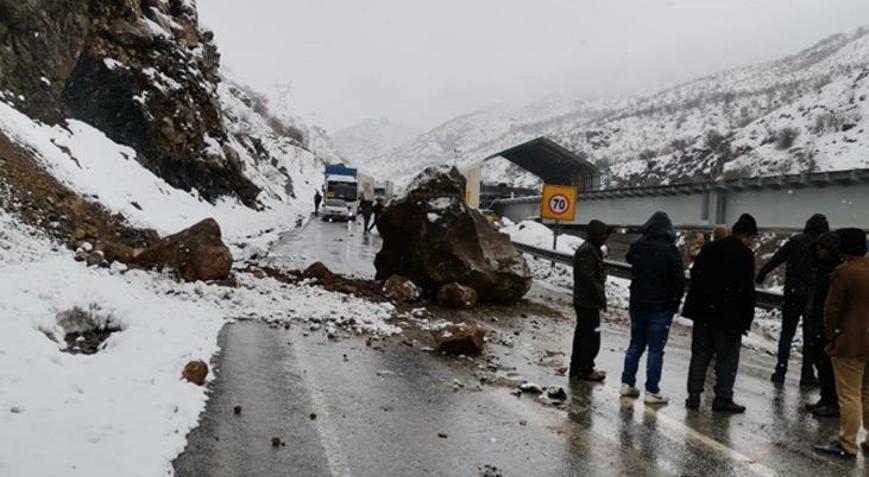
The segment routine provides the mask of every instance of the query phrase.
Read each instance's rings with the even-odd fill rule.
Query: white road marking
[[[778,473],[754,459],[731,448],[697,431],[677,420],[657,411],[654,406],[645,405],[641,399],[631,399],[633,407],[641,406],[645,415],[652,417],[659,423],[666,427],[671,431],[683,434],[683,441],[692,440],[714,451],[723,456],[744,466],[755,475],[763,477],[777,477]],[[623,399],[617,389],[608,385],[603,385],[604,390],[613,397],[619,400]],[[641,420],[634,419],[639,424]]]
[[[320,438],[320,442],[324,451],[331,475],[335,477],[353,477],[348,465],[346,457],[341,450],[341,445],[335,427],[332,425],[324,392],[320,387],[312,373],[303,371],[309,368],[300,361],[299,357],[309,355],[304,348],[303,340],[299,340],[294,336],[290,347],[293,359],[299,366],[299,370],[305,388],[308,392],[313,410],[317,415],[314,426]],[[300,349],[296,353],[296,347]]]

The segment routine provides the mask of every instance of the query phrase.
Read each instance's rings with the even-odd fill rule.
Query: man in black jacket
[[[713,356],[716,357],[715,372],[716,376],[715,397],[712,408],[716,411],[742,413],[746,408],[733,402],[733,389],[738,368],[742,335],[748,332],[754,317],[756,299],[754,285],[754,253],[750,247],[758,233],[755,219],[750,214],[743,214],[734,226],[730,237],[705,245],[691,271],[691,283],[682,314],[693,321],[692,352],[689,370],[687,408],[696,409],[700,404],[700,396],[704,389],[706,371]]]
[[[671,221],[665,212],[654,213],[642,228],[643,236],[631,245],[626,258],[627,262],[632,266],[630,292],[631,340],[625,356],[621,395],[625,397],[639,397],[639,391],[636,387],[636,374],[641,356],[648,347],[646,370],[645,399],[646,404],[664,404],[669,400],[660,393],[659,384],[662,370],[664,350],[673,318],[679,307],[684,292],[685,278],[681,254],[675,244],[675,232]]]
[[[826,337],[824,322],[824,307],[830,284],[830,277],[834,269],[844,261],[839,250],[839,240],[837,234],[829,232],[821,235],[811,247],[813,259],[813,277],[812,290],[809,296],[807,315],[805,319],[811,332],[809,342],[812,347],[812,353],[820,387],[820,398],[818,402],[806,406],[815,417],[839,417],[838,395],[835,386],[835,378],[831,360],[824,350],[829,343]]]
[[[805,317],[809,297],[812,287],[812,257],[810,248],[820,235],[829,231],[829,223],[823,214],[815,214],[807,222],[802,233],[790,238],[757,273],[756,283],[762,284],[769,273],[781,265],[787,263],[785,279],[784,300],[782,311],[782,326],[778,349],[778,364],[770,379],[777,384],[784,384],[793,339],[801,317],[803,318],[803,355],[800,386],[816,387],[818,383],[812,368],[813,361],[811,341],[812,332]]]
[[[571,379],[599,382],[605,380],[605,373],[594,369],[594,361],[600,349],[600,314],[607,306],[605,287],[606,278],[602,248],[611,233],[606,224],[599,220],[592,220],[587,226],[587,239],[577,250],[574,257],[573,273],[574,281],[574,305],[577,315],[577,322],[574,338],[569,373]]]

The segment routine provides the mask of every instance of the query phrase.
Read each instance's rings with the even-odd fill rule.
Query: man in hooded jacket
[[[685,278],[682,257],[675,243],[676,238],[672,222],[666,213],[660,211],[653,214],[642,228],[643,236],[631,245],[626,257],[627,262],[632,265],[630,293],[631,338],[625,357],[621,393],[625,397],[639,397],[639,390],[635,386],[639,360],[648,347],[646,368],[645,399],[646,404],[665,404],[669,399],[662,395],[659,386],[663,364],[664,349],[674,315],[678,309],[684,292]]]
[[[595,361],[600,349],[600,312],[607,309],[607,300],[605,290],[606,275],[602,248],[610,236],[610,228],[601,220],[592,220],[587,226],[587,239],[575,252],[573,269],[574,285],[574,305],[577,315],[577,324],[574,337],[569,373],[571,379],[599,382],[605,380],[605,373],[595,369]]]
[[[801,318],[803,318],[803,356],[800,385],[811,387],[818,385],[812,366],[814,361],[812,341],[807,338],[814,334],[805,318],[809,298],[812,288],[812,257],[810,246],[824,233],[829,232],[829,225],[826,217],[821,214],[815,214],[807,222],[803,232],[789,239],[757,273],[756,282],[761,285],[769,273],[781,265],[787,263],[785,279],[784,300],[782,311],[782,326],[778,349],[778,364],[770,379],[777,384],[784,383],[791,347],[796,330]]]
[[[750,214],[743,214],[734,226],[730,236],[704,246],[691,271],[691,283],[682,314],[686,318],[693,320],[692,347],[687,387],[689,395],[685,407],[696,410],[700,405],[700,397],[704,389],[706,372],[712,358],[716,357],[715,372],[716,376],[715,397],[712,406],[714,411],[737,413],[745,412],[745,407],[733,402],[733,389],[738,368],[742,335],[748,332],[754,317],[756,298],[753,280],[754,276],[754,251],[749,247],[758,233],[755,220]]]
[[[806,319],[812,332],[810,343],[813,348],[814,363],[817,373],[820,389],[820,399],[815,403],[807,405],[807,409],[816,417],[839,417],[838,397],[835,387],[835,379],[831,360],[824,350],[829,343],[826,337],[824,323],[824,307],[830,284],[830,277],[834,269],[842,263],[843,259],[839,250],[839,240],[837,234],[829,232],[821,235],[811,248],[813,257],[813,287],[810,295]]]

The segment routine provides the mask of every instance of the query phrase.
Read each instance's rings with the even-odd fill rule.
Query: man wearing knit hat
[[[845,262],[834,270],[830,278],[830,286],[825,304],[824,317],[826,335],[829,341],[826,351],[831,357],[836,381],[841,421],[841,430],[838,439],[829,444],[815,447],[817,451],[845,458],[854,458],[860,448],[869,454],[869,443],[863,442],[858,449],[857,438],[861,425],[869,431],[869,260],[866,256],[867,250],[867,236],[863,230],[852,228],[838,231],[840,250],[845,257]]]
[[[712,358],[716,358],[715,372],[716,376],[715,397],[712,406],[714,411],[734,413],[745,412],[745,407],[733,402],[733,389],[738,368],[742,335],[747,333],[753,320],[756,299],[754,285],[754,253],[750,247],[758,232],[755,219],[750,214],[743,214],[732,228],[732,235],[706,245],[697,258],[691,272],[691,284],[681,315],[693,320],[692,343],[692,354],[689,367],[687,409],[697,409],[700,405],[700,397],[704,390],[706,372]]]

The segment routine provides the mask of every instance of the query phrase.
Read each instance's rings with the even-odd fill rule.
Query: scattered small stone
[[[465,386],[465,384],[461,381],[457,379],[454,379],[453,382],[453,386],[459,388],[464,388]]]
[[[565,391],[561,386],[556,388],[549,388],[547,391],[547,396],[554,401],[564,401],[567,399],[567,395]]]
[[[10,412],[14,414],[20,414],[24,412],[24,409],[20,407],[16,406],[12,406],[10,409]]]
[[[523,419],[519,421],[520,426],[525,426],[527,425],[527,421]]]
[[[311,413],[309,416],[311,420],[316,420],[317,418],[318,417],[316,413]]]
[[[479,477],[503,477],[503,474],[497,467],[489,465],[485,465],[481,467],[478,467]]]
[[[271,441],[272,445],[272,447],[280,447],[282,444],[282,440],[279,438],[281,437],[273,437]]]
[[[348,356],[346,355],[348,354],[343,354],[343,360],[344,362],[348,362],[349,360]]]
[[[437,432],[437,437],[443,439],[449,438],[447,437],[449,436],[445,433],[439,432],[438,434]]]
[[[523,382],[519,387],[520,391],[529,393],[534,394],[539,394],[543,393],[543,388],[535,383],[527,382]]]
[[[233,411],[235,415],[240,415],[242,412],[242,406],[238,405],[236,405],[235,407],[234,405]]]

